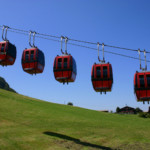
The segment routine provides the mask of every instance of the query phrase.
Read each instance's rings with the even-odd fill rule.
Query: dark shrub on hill
[[[150,113],[147,113],[146,116],[148,118],[150,118]]]
[[[139,112],[139,117],[146,118],[146,113],[142,112],[140,114]]]
[[[136,113],[138,114],[142,112],[143,112],[138,106],[135,110]]]
[[[67,105],[69,105],[73,106],[73,103],[72,102],[68,102]]]
[[[6,82],[4,78],[0,77],[0,88],[8,91],[15,92],[16,94],[16,91],[14,89],[10,88],[9,84]]]
[[[140,112],[139,115],[139,117],[146,118],[150,118],[150,113],[144,112]]]
[[[118,106],[116,109],[116,113],[119,113],[120,112],[120,108]]]

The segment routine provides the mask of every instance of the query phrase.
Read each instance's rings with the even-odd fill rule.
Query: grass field
[[[137,150],[150,150],[150,119],[146,119],[140,118],[135,115],[122,115],[107,113],[100,112],[76,107],[69,106],[56,104],[38,100],[20,95],[11,92],[0,90],[0,150],[65,150],[69,149],[74,150],[95,150],[99,149],[106,150],[118,149]]]

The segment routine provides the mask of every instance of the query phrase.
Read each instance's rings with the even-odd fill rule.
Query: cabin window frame
[[[31,50],[30,53],[30,60],[31,62],[34,61],[35,50]]]
[[[144,74],[143,75],[139,75],[139,84],[140,84],[140,88],[144,88],[145,87],[145,78],[144,78]],[[141,80],[141,79],[143,79]],[[142,77],[142,78],[141,77]]]
[[[108,67],[107,66],[103,66],[103,79],[108,79]]]
[[[29,54],[30,56],[29,52],[30,51],[25,51],[25,61],[29,61]]]
[[[64,69],[68,68],[68,58],[64,58],[63,61],[64,61],[63,65]]]
[[[57,64],[57,68],[60,69],[62,68],[62,62],[62,58],[58,58]],[[61,61],[59,61],[60,59]]]
[[[6,44],[4,43],[2,43],[1,46],[1,52],[4,53],[5,51]]]
[[[97,78],[101,78],[102,71],[101,70],[101,66],[97,66],[96,69],[96,76]],[[99,69],[99,73],[98,71]]]
[[[150,74],[147,74],[146,77],[147,87],[150,88]],[[149,76],[149,80],[148,78]]]

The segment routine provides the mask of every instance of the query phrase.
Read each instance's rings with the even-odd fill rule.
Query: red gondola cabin
[[[63,83],[68,82],[66,83],[70,82],[74,82],[76,78],[77,72],[76,67],[76,63],[74,59],[71,55],[65,55],[61,56],[56,56],[54,60],[53,70],[54,72],[55,79],[60,82]]]
[[[15,45],[12,44],[8,41],[4,41],[0,42],[0,65],[5,66],[9,65],[13,65],[15,61],[16,57],[16,49]]]
[[[134,91],[136,95],[137,101],[141,101],[145,102],[146,101],[150,101],[150,72],[136,72],[134,76]]]
[[[105,92],[111,91],[113,82],[113,79],[112,68],[111,64],[107,63],[102,64],[104,63],[100,64],[94,64],[92,68],[91,74],[91,78],[94,90],[97,92],[101,92],[102,94],[102,92],[107,93]]]
[[[45,60],[44,55],[42,51],[35,47],[35,48],[26,49],[23,51],[22,58],[22,67],[24,71],[30,74],[33,74],[42,73],[44,69],[45,64]]]

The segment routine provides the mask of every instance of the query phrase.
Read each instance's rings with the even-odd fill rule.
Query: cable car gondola
[[[33,74],[42,73],[44,69],[45,63],[44,53],[40,50],[34,45],[34,41],[36,32],[34,32],[30,31],[29,38],[29,46],[30,44],[31,48],[27,49],[24,50],[22,56],[22,67],[24,71],[30,74]],[[33,45],[31,45],[31,35],[33,32]]]
[[[149,104],[150,98],[150,71],[147,71],[146,56],[146,52],[144,49],[145,63],[145,68],[142,68],[141,65],[140,48],[138,51],[139,53],[140,65],[140,69],[143,71],[141,72],[136,71],[135,75],[134,76],[134,92],[136,96],[138,102],[143,102],[144,104],[146,100]]]
[[[108,61],[108,63],[105,63],[104,56],[104,44],[102,44],[103,50],[103,60],[100,60],[99,55],[99,45],[100,45],[98,42],[98,59],[101,63],[96,64],[96,63],[92,66],[91,77],[92,84],[95,91],[98,92],[102,93],[103,91],[106,95],[106,92],[108,92],[112,90],[113,78],[112,66],[111,65]]]
[[[74,82],[76,78],[77,72],[76,67],[76,63],[73,57],[72,55],[71,57],[71,55],[67,53],[67,43],[68,39],[66,36],[65,41],[66,48],[65,50],[65,54],[62,50],[62,44],[64,37],[61,37],[61,51],[63,55],[59,56],[57,55],[54,60],[53,69],[55,79],[59,82],[64,84],[65,83]]]
[[[13,65],[16,59],[16,49],[15,45],[12,44],[8,41],[6,35],[7,37],[7,29],[10,27],[4,26],[3,25],[2,38],[4,41],[0,42],[0,65],[5,66],[9,65]],[[5,39],[3,35],[4,33],[4,29],[5,31]]]

